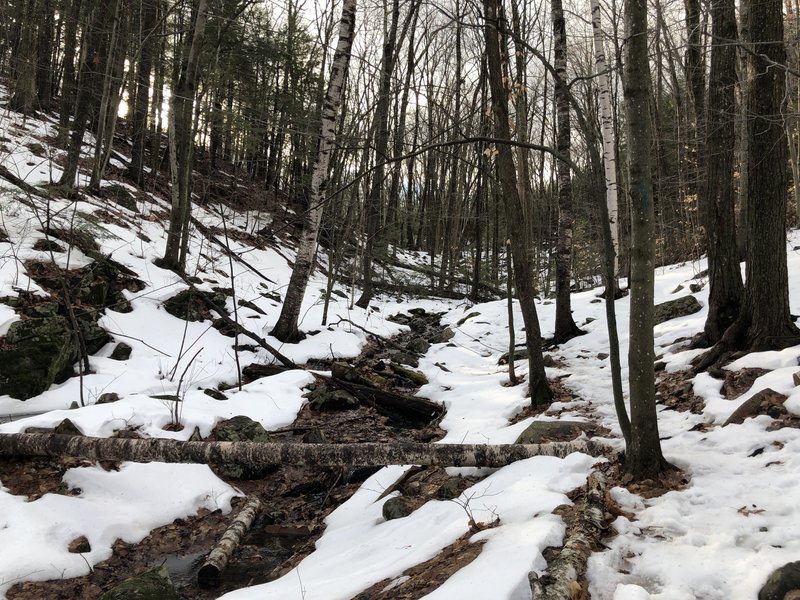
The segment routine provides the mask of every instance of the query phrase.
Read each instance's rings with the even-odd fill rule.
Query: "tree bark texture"
[[[149,102],[150,80],[154,54],[157,40],[154,29],[156,25],[157,7],[155,0],[145,0],[140,3],[139,26],[139,35],[138,40],[141,47],[137,69],[137,80],[135,100],[133,110],[133,122],[131,160],[128,171],[130,178],[139,186],[144,185],[144,172],[143,168],[147,141],[147,119],[149,111]]]
[[[636,478],[649,478],[660,473],[665,463],[660,446],[655,400],[654,339],[653,333],[655,245],[654,206],[650,156],[651,150],[650,80],[647,37],[647,0],[629,0],[626,4],[625,16],[627,36],[624,79],[624,91],[628,139],[628,166],[631,203],[631,257],[630,332],[628,361],[629,367],[631,438],[626,451],[626,468]]]
[[[614,118],[608,68],[604,49],[600,7],[599,0],[592,0],[591,4],[595,66],[598,84],[600,117],[606,195],[607,217],[610,228],[613,253],[613,272],[611,292],[612,296],[616,293],[616,277],[618,270],[619,242],[619,221],[617,167],[614,126]]]
[[[93,460],[209,464],[219,464],[321,466],[372,466],[416,464],[420,465],[466,467],[500,467],[535,456],[552,456],[562,458],[572,453],[579,452],[598,457],[608,455],[609,450],[606,446],[590,440],[536,444],[476,445],[407,443],[321,444],[181,441],[168,439],[99,438],[53,434],[19,433],[15,434],[0,434],[0,456],[69,456]]]
[[[200,53],[203,41],[208,14],[208,0],[197,0],[191,37],[183,46],[180,71],[174,93],[171,97],[169,143],[171,182],[171,207],[169,228],[167,234],[167,242],[162,263],[164,267],[182,271],[185,265],[185,260],[188,249],[188,228],[191,208],[194,108],[196,82],[198,77]]]
[[[218,587],[220,580],[220,575],[227,565],[233,553],[239,545],[241,540],[248,531],[256,517],[261,510],[261,503],[258,497],[252,497],[245,505],[222,536],[217,544],[208,555],[198,573],[198,585],[202,588]]]
[[[556,248],[556,304],[554,342],[560,344],[584,333],[574,322],[571,309],[572,246],[573,238],[573,194],[570,168],[568,163],[562,160],[556,160],[558,186],[558,230]],[[551,10],[553,34],[554,67],[557,75],[554,86],[556,109],[556,147],[559,154],[570,159],[571,144],[570,101],[566,78],[567,72],[567,45],[565,21],[562,0],[551,0]]]
[[[14,54],[14,73],[15,79],[13,93],[9,102],[10,108],[25,115],[31,115],[37,103],[37,91],[36,87],[37,75],[37,24],[38,0],[22,0],[18,3],[20,7],[19,14],[21,27],[19,41]]]
[[[575,509],[577,516],[568,529],[567,538],[557,558],[549,565],[547,574],[541,579],[530,573],[531,589],[534,600],[561,600],[579,597],[576,593],[576,586],[580,586],[579,579],[585,575],[588,559],[594,548],[598,547],[606,528],[605,523],[606,505],[605,501],[606,485],[606,477],[601,471],[592,471],[587,480],[587,488],[584,497],[576,503]]]
[[[783,14],[781,0],[750,0],[749,5],[749,39],[753,52],[749,57],[752,75],[747,96],[749,162],[747,215],[748,235],[746,247],[746,280],[744,318],[750,321],[744,339],[749,348],[755,350],[777,349],[796,344],[800,339],[800,333],[790,319],[786,247],[787,171],[788,150],[786,137],[780,116],[785,103],[785,71],[775,66],[785,64],[786,54],[783,42]]]
[[[525,328],[529,367],[529,384],[528,391],[533,405],[547,404],[552,398],[552,394],[545,374],[541,346],[541,333],[535,303],[533,283],[535,279],[527,246],[527,226],[517,184],[517,176],[511,146],[502,142],[511,140],[508,105],[508,90],[504,83],[502,67],[504,51],[501,46],[498,24],[502,10],[500,0],[483,0],[484,12],[486,22],[484,30],[486,44],[487,62],[496,136],[501,142],[496,145],[496,158],[497,172],[502,188],[502,194],[508,222],[513,260],[515,286],[519,300]]]
[[[328,182],[328,169],[336,138],[336,122],[347,77],[355,26],[355,20],[357,4],[356,0],[344,0],[339,28],[339,38],[333,60],[322,110],[321,126],[311,180],[310,205],[306,213],[304,225],[295,261],[279,318],[271,333],[275,337],[284,342],[298,341],[303,337],[298,328],[298,320],[308,281],[313,270],[320,227],[325,206],[325,198]]]
[[[733,116],[736,112],[735,88],[737,80],[736,69],[736,46],[723,40],[737,40],[735,5],[734,0],[711,0],[713,44],[711,50],[708,99],[706,153],[706,184],[700,199],[703,222],[707,243],[709,282],[709,311],[704,327],[705,343],[714,344],[721,339],[725,331],[738,317],[743,295],[743,285],[736,241],[734,171],[736,140]]]

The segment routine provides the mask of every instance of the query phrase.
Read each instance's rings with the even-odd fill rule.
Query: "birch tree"
[[[339,28],[339,37],[330,72],[321,115],[321,124],[311,178],[311,189],[309,199],[309,208],[305,215],[304,226],[294,266],[282,307],[280,316],[271,334],[283,342],[298,341],[303,337],[297,326],[301,307],[308,281],[313,270],[317,244],[325,203],[325,197],[328,181],[328,168],[336,137],[336,123],[347,78],[355,27],[356,0],[344,0]]]

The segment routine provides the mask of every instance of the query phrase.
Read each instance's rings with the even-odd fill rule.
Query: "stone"
[[[669,320],[693,314],[701,310],[701,306],[698,300],[693,296],[685,296],[656,305],[654,312],[654,326]]]
[[[514,361],[527,360],[529,355],[527,348],[523,347],[515,348],[514,355]],[[509,353],[505,352],[498,360],[498,365],[507,365],[509,361]]]
[[[111,359],[119,361],[125,361],[129,359],[131,355],[132,351],[132,347],[124,342],[119,342],[115,347],[112,352],[110,356]]]
[[[742,424],[745,419],[765,414],[775,418],[787,413],[784,404],[787,397],[767,387],[766,389],[759,391],[737,408],[726,421],[723,426],[734,424]]]
[[[692,293],[696,293],[700,292],[704,288],[704,284],[702,283],[693,283],[689,285],[689,288]]]
[[[515,443],[522,444],[538,444],[548,441],[565,441],[565,438],[570,440],[579,436],[590,424],[585,422],[560,420],[558,421],[534,421],[520,434]]]
[[[328,411],[351,410],[356,408],[360,405],[358,401],[352,394],[344,390],[332,390],[324,386],[320,386],[309,394],[308,398],[313,410],[320,411]]]
[[[412,315],[418,316],[422,316],[427,314],[427,312],[424,308],[420,307],[416,307],[408,310],[408,313]]]
[[[421,355],[427,353],[430,348],[431,344],[421,337],[415,337],[406,346],[408,350],[417,354]]]
[[[759,592],[758,596],[758,600],[784,600],[792,594],[796,596],[796,592],[800,591],[800,561],[795,561],[784,565],[773,572]]]
[[[795,386],[800,386],[800,371],[796,371],[798,372],[793,373],[793,382]]]
[[[353,383],[361,383],[363,379],[355,368],[345,362],[337,361],[332,364],[331,369],[333,378]]]
[[[32,248],[33,250],[47,252],[64,252],[65,250],[63,246],[52,240],[43,238],[39,238],[34,244]]]
[[[228,400],[228,396],[218,390],[211,388],[206,388],[203,393],[214,399],[221,401]]]
[[[79,436],[83,436],[84,434],[70,419],[66,418],[53,428],[53,433],[58,434],[64,435]]]
[[[96,315],[92,314],[86,314],[85,318],[77,319],[86,350],[89,355],[94,354],[104,347],[112,339],[108,332],[100,326],[96,320]]]
[[[413,332],[421,333],[427,329],[427,323],[424,319],[420,318],[415,318],[410,321],[409,326]]]
[[[416,368],[419,366],[419,361],[417,357],[411,354],[403,352],[396,353],[392,357],[394,362]]]
[[[216,440],[233,442],[246,441],[266,443],[271,439],[269,434],[262,425],[246,416],[240,415],[218,424],[215,430]],[[232,463],[219,465],[219,473],[224,477],[235,480],[245,480],[260,479],[276,469],[276,465],[242,465]]]
[[[606,360],[608,357],[609,359],[609,354],[607,353],[602,352],[597,354],[597,359],[600,360]]]
[[[388,521],[405,517],[409,515],[413,512],[409,502],[405,497],[392,497],[383,504],[382,513],[384,519]]]
[[[99,600],[179,600],[179,596],[173,585],[166,567],[162,566],[126,580],[102,595]]]
[[[202,321],[210,317],[207,307],[203,299],[194,290],[188,289],[180,292],[164,302],[164,308],[170,314],[181,319],[192,321]]]
[[[442,331],[433,336],[431,340],[433,344],[434,343],[445,343],[452,339],[455,335],[455,333],[450,327],[445,327]]]
[[[461,477],[450,477],[437,489],[436,494],[437,498],[444,500],[451,500],[458,497],[460,494],[459,488],[462,482]]]
[[[250,301],[243,299],[238,299],[237,303],[239,306],[248,308],[261,315],[267,314],[259,307],[254,303]]]
[[[73,373],[72,366],[78,356],[79,351],[77,339],[72,335],[67,319],[61,316],[25,319],[12,323],[5,338],[5,342],[0,348],[0,395],[7,394],[17,399],[25,400],[41,393],[48,389],[52,383],[64,381]]]
[[[683,290],[684,288],[684,286],[680,284],[679,284],[669,293],[674,294],[675,294]]]
[[[107,392],[109,393],[104,393],[99,396],[94,404],[107,404],[116,402],[120,400],[120,396],[114,392]]]
[[[465,316],[460,319],[457,323],[458,327],[462,326],[465,322],[472,318],[480,316],[481,313],[477,312],[471,312]]]
[[[86,553],[91,552],[91,546],[88,540],[85,536],[81,536],[71,541],[68,546],[68,552],[73,553]]]
[[[543,357],[543,366],[551,368],[553,368],[557,366],[555,360],[552,355],[546,353]],[[527,349],[525,358],[527,359]]]

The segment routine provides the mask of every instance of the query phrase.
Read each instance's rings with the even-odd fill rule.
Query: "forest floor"
[[[721,378],[689,374],[688,340],[703,328],[705,306],[697,313],[664,322],[654,328],[659,366],[659,424],[665,455],[681,472],[664,480],[631,485],[602,462],[578,453],[563,459],[536,457],[499,469],[418,469],[395,465],[376,470],[299,469],[285,466],[256,480],[226,480],[205,465],[145,464],[96,464],[69,460],[0,460],[0,592],[10,598],[92,598],[137,572],[165,563],[182,597],[241,599],[453,598],[510,599],[530,597],[529,572],[541,575],[563,539],[571,505],[594,467],[609,470],[613,519],[603,546],[591,556],[581,595],[602,600],[752,599],[774,568],[800,558],[800,388],[795,384],[800,348],[744,355],[725,367]],[[309,370],[291,370],[248,381],[238,391],[234,340],[213,327],[209,319],[187,322],[166,312],[164,303],[189,287],[185,280],[151,262],[163,252],[168,202],[157,193],[139,190],[121,180],[124,164],[114,158],[102,197],[35,199],[0,179],[0,297],[44,299],[50,294],[35,278],[42,264],[77,270],[95,263],[79,246],[52,251],[52,231],[78,229],[95,241],[100,252],[128,268],[142,283],[141,290],[123,292],[133,311],[105,310],[99,322],[115,338],[90,358],[90,373],[64,381],[24,402],[0,395],[0,433],[55,427],[67,417],[84,435],[213,439],[218,423],[241,414],[259,422],[278,440],[321,434],[327,441],[432,440],[453,443],[512,443],[533,421],[581,421],[611,448],[623,449],[612,403],[604,307],[596,289],[573,294],[573,317],[587,333],[547,352],[553,361],[546,371],[560,394],[545,412],[530,410],[524,385],[508,386],[508,368],[500,359],[509,344],[506,302],[418,298],[398,294],[378,296],[367,311],[349,306],[354,290],[336,285],[327,325],[322,325],[324,275],[318,270],[308,287],[301,326],[309,335],[300,343],[283,345],[269,336],[291,271],[292,242],[289,230],[263,208],[234,212],[219,202],[196,207],[194,215],[207,231],[193,233],[187,270],[204,292],[232,288],[225,305],[232,312],[236,298],[239,320]],[[405,316],[421,309],[437,318],[453,335],[430,345],[416,361],[428,383],[403,390],[445,406],[446,412],[434,428],[401,427],[367,408],[315,412],[304,397],[336,360],[375,372],[386,339],[403,343],[415,330]],[[1,113],[1,164],[32,185],[45,186],[59,177],[58,150],[47,146],[54,122]],[[194,581],[198,565],[248,495],[259,495],[266,506],[234,560],[221,588],[201,592]],[[704,306],[707,292],[703,260],[657,269],[656,302],[693,294]],[[784,411],[722,426],[736,409],[766,387],[785,397]],[[792,313],[800,313],[800,234],[792,232],[788,246]],[[617,300],[624,377],[627,381],[628,298]],[[270,363],[268,352],[239,339],[241,366]],[[412,513],[386,521],[382,509],[391,498],[405,498]],[[555,305],[545,298],[537,307],[544,336],[552,334]],[[11,305],[0,302],[0,336],[20,317]],[[424,254],[398,252],[399,260],[415,267],[430,263]],[[417,271],[393,267],[392,276],[425,285]],[[234,266],[222,246],[220,214],[225,214]],[[133,348],[126,361],[110,358],[117,341]],[[70,544],[85,536],[88,547],[70,553]],[[98,404],[102,395],[114,392],[118,401]],[[113,203],[126,193],[134,208]],[[517,374],[526,377],[526,361],[516,362]],[[207,390],[223,390],[225,400],[209,396]],[[517,308],[516,337],[524,340]],[[180,395],[179,406],[163,396]]]

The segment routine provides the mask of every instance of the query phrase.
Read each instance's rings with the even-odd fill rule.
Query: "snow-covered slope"
[[[701,374],[693,389],[707,401],[703,414],[660,410],[660,425],[666,457],[687,472],[688,487],[647,501],[621,488],[612,489],[613,497],[636,518],[617,517],[607,551],[592,556],[588,575],[593,599],[751,599],[773,568],[800,557],[799,429],[767,430],[768,416],[717,428],[744,400],[765,386],[788,395],[787,409],[800,415],[800,390],[792,384],[800,346],[780,352],[749,355],[730,367],[757,366],[771,370],[735,402],[720,398],[719,382]],[[174,273],[156,267],[151,261],[163,253],[165,202],[156,196],[138,193],[137,213],[89,196],[77,202],[23,198],[15,187],[0,179],[0,224],[10,240],[0,243],[0,297],[41,290],[25,273],[26,260],[50,261],[50,255],[33,249],[46,220],[89,226],[93,214],[104,211],[95,238],[102,252],[136,272],[147,287],[128,296],[133,312],[107,310],[100,323],[134,350],[127,361],[110,360],[111,343],[90,359],[93,372],[84,376],[85,407],[67,410],[81,396],[77,377],[24,402],[0,396],[0,416],[42,413],[0,425],[0,433],[56,424],[67,416],[86,434],[104,436],[133,425],[145,436],[187,439],[196,428],[205,436],[219,420],[244,413],[271,430],[291,423],[304,401],[300,395],[312,376],[299,370],[255,381],[220,403],[206,396],[201,389],[236,381],[232,342],[205,322],[187,323],[166,313],[161,302],[187,287]],[[116,537],[135,543],[156,527],[206,507],[227,510],[236,491],[202,465],[125,464],[117,474],[90,467],[68,470],[64,483],[82,491],[73,497],[50,494],[29,503],[0,486],[0,593],[17,581],[78,576],[106,557]],[[320,331],[298,344],[286,345],[267,339],[293,360],[354,357],[366,343],[366,334],[338,317],[385,336],[404,329],[386,318],[415,306],[446,312],[444,319],[457,334],[448,344],[435,344],[419,364],[430,381],[418,393],[447,406],[445,442],[511,442],[533,419],[509,423],[527,403],[522,386],[505,387],[507,368],[496,364],[507,345],[506,305],[501,301],[471,306],[466,301],[402,300],[380,296],[369,311],[349,307],[349,298],[333,297],[328,327],[321,326],[323,277],[317,273],[308,287],[301,328]],[[316,550],[285,577],[268,584],[231,593],[225,598],[344,599],[426,560],[470,530],[466,511],[455,502],[431,501],[406,518],[384,522],[378,497],[406,468],[393,465],[374,474],[352,498],[331,514]],[[588,475],[594,459],[577,453],[563,460],[539,456],[496,471],[461,495],[476,521],[500,520],[500,526],[472,535],[472,541],[487,540],[479,558],[460,570],[428,598],[529,599],[528,571],[544,572],[543,548],[561,543],[565,524],[552,512]],[[267,338],[281,306],[274,298],[289,282],[291,249],[274,244],[261,249],[231,240],[231,247],[255,269],[234,262],[234,278],[222,250],[197,233],[191,243],[188,272],[202,279],[201,289],[235,285],[236,297],[252,302],[265,314],[240,306],[239,315],[248,328]],[[621,448],[614,416],[608,360],[604,307],[590,290],[573,296],[575,320],[588,332],[553,352],[564,364],[549,375],[569,375],[565,382],[578,395],[574,402],[553,407],[562,414],[537,418],[586,419],[587,410],[613,432],[607,442]],[[0,152],[3,165],[35,185],[58,179],[57,151],[38,156],[29,148],[49,132],[53,123],[20,119],[8,112],[0,114],[0,129],[9,140]],[[670,370],[684,369],[695,352],[682,351],[673,342],[701,330],[706,310],[656,326],[656,343]],[[705,267],[702,263],[689,263],[658,270],[656,302],[677,296],[671,292]],[[171,404],[151,396],[176,393],[179,373],[187,368],[181,431],[167,431]],[[799,237],[795,232],[788,246],[792,312],[800,314]],[[265,225],[269,214],[227,214],[228,226],[251,234]],[[91,261],[78,250],[54,255],[60,266],[79,267]],[[93,551],[80,557],[67,551],[67,543],[79,535],[87,536]],[[554,305],[546,301],[538,306],[544,335],[552,334]],[[196,209],[195,216],[210,226],[218,225],[220,205]],[[628,299],[617,301],[623,346],[627,337]],[[0,333],[17,318],[11,308],[0,303]],[[270,361],[268,353],[242,352],[243,364]],[[95,405],[94,400],[107,391],[118,393],[118,403]],[[704,304],[706,290],[694,294]],[[516,366],[525,375],[525,361]]]

